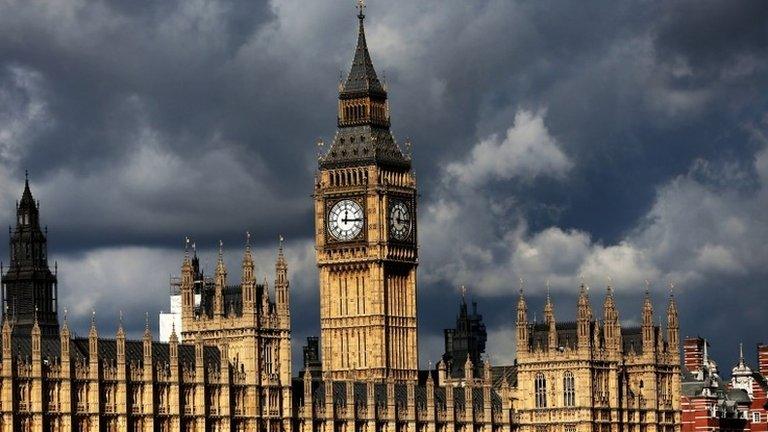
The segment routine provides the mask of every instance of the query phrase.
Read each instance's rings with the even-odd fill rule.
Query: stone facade
[[[314,192],[317,260],[319,271],[322,354],[325,376],[334,379],[353,377],[357,379],[416,379],[417,370],[416,275],[417,260],[416,233],[416,178],[411,169],[410,156],[401,151],[389,129],[390,117],[386,91],[376,74],[367,47],[364,28],[364,15],[360,12],[357,47],[348,78],[340,84],[338,120],[338,129],[330,148],[320,157]]]
[[[667,314],[666,339],[663,330],[653,322],[653,307],[647,295],[642,310],[642,325],[638,328],[622,328],[610,286],[605,298],[602,323],[593,314],[586,289],[582,284],[578,300],[576,322],[556,322],[553,305],[548,295],[544,311],[544,323],[532,323],[528,321],[526,300],[521,293],[517,308],[517,385],[513,395],[519,430],[523,432],[557,431],[562,432],[680,432],[680,366],[678,335],[678,313],[674,298],[670,298]]]

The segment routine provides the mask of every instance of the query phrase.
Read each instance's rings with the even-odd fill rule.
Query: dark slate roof
[[[493,387],[497,389],[501,387],[505,380],[510,387],[517,387],[517,368],[516,364],[511,366],[491,366],[491,376],[493,384]]]
[[[242,286],[238,284],[225,286],[222,291],[223,297],[223,305],[225,314],[229,314],[233,312],[237,316],[242,316],[243,311]],[[198,309],[198,313],[204,314],[209,317],[213,315],[215,292],[215,288],[213,283],[204,287],[201,298],[201,304]],[[257,306],[257,311],[260,311],[263,298],[267,286],[264,283],[255,285],[256,296],[255,303]]]
[[[70,340],[70,356],[72,360],[89,361],[89,341],[87,337],[76,337]],[[58,359],[61,354],[59,338],[41,338],[41,355],[43,359]],[[143,360],[143,341],[126,340],[126,363],[136,362],[140,364]],[[116,340],[112,339],[98,339],[99,359],[117,360]],[[26,359],[31,356],[31,339],[27,337],[14,337],[12,343],[14,355]],[[152,342],[153,361],[166,364],[169,360],[169,343]],[[179,358],[181,364],[195,365],[195,345],[179,344],[178,350]],[[217,368],[220,364],[220,357],[218,347],[204,346],[204,356],[206,365],[212,364]]]
[[[345,406],[347,402],[347,383],[342,381],[334,381],[333,386],[333,402],[335,406]],[[354,382],[353,386],[354,392],[354,405],[368,405],[367,382]],[[311,381],[313,398],[314,402],[321,405],[325,404],[325,388],[326,382],[318,380]],[[387,383],[374,383],[374,404],[378,406],[387,406]],[[394,388],[395,406],[402,407],[407,406],[407,383],[395,383]],[[426,406],[427,396],[426,384],[420,383],[414,386],[414,397],[416,406]],[[297,406],[302,403],[305,381],[299,377],[293,380],[292,388]],[[478,410],[483,410],[484,395],[482,386],[477,386],[472,389],[473,409]],[[453,392],[454,398],[454,406],[458,409],[464,409],[465,403],[465,387],[455,387]],[[446,401],[444,387],[435,386],[435,403],[440,406],[445,407]],[[501,398],[493,388],[491,394],[491,403],[495,409],[500,409],[502,404]]]
[[[622,327],[621,330],[622,339],[623,351],[626,354],[633,352],[640,354],[642,354],[643,349],[642,336],[642,327],[628,327],[626,328]]]
[[[352,127],[344,127],[339,129],[327,153],[320,158],[320,167],[325,168],[334,168],[348,166],[356,166],[373,164],[389,166],[406,170],[410,168],[410,158],[403,154],[389,129],[370,125],[361,125]]]
[[[572,321],[568,322],[556,322],[555,326],[557,331],[558,341],[558,346],[568,347],[569,348],[574,349],[578,346],[577,323],[575,322]],[[534,347],[541,347],[541,349],[548,350],[548,342],[549,326],[545,323],[537,323],[532,325],[532,332],[529,344]]]
[[[738,403],[743,403],[750,404],[751,400],[746,390],[742,389],[728,389],[727,391],[728,399]]]
[[[347,78],[342,87],[341,96],[355,97],[362,94],[367,95],[378,95],[384,97],[386,96],[386,92],[378,78],[374,68],[372,62],[368,49],[365,35],[364,22],[364,17],[361,13],[359,16],[359,29],[357,45],[353,61]]]
[[[20,357],[25,360],[31,356],[32,348],[30,335],[20,335],[14,334],[12,340],[12,349],[14,357]],[[60,349],[59,340],[56,338],[43,337],[41,340],[41,355],[43,359],[54,359],[60,357]]]

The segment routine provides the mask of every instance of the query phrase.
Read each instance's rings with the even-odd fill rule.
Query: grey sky
[[[367,12],[368,40],[375,66],[388,82],[396,137],[412,139],[420,193],[420,289],[421,363],[440,355],[442,328],[452,325],[459,285],[466,284],[489,324],[491,355],[501,363],[515,356],[510,326],[520,277],[525,279],[532,309],[540,306],[546,281],[550,280],[560,320],[574,317],[576,290],[581,276],[590,284],[593,307],[599,312],[607,277],[614,279],[622,319],[631,324],[639,317],[644,280],[650,280],[658,317],[663,318],[668,284],[676,281],[684,335],[700,334],[713,340],[713,351],[726,369],[735,361],[740,340],[752,355],[755,343],[765,341],[768,222],[768,6],[764,1],[590,2],[540,1],[370,0]],[[168,274],[178,273],[184,237],[191,234],[211,261],[217,240],[224,239],[231,275],[237,275],[245,230],[250,230],[259,251],[258,273],[271,277],[278,233],[286,235],[294,296],[294,352],[318,327],[316,275],[312,245],[312,181],[316,165],[315,140],[334,136],[338,74],[348,68],[355,42],[354,0],[280,1],[0,1],[0,220],[10,221],[26,167],[31,171],[32,187],[50,231],[51,253],[60,263],[62,302],[69,303],[71,322],[83,329],[94,306],[103,332],[114,332],[117,311],[123,308],[134,335],[143,327],[143,312],[167,308]],[[0,256],[7,257],[7,244],[0,241]]]

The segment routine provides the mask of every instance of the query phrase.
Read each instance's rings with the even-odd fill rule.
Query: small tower
[[[70,359],[70,340],[71,334],[68,325],[68,321],[67,312],[65,308],[64,313],[63,325],[60,332],[60,346],[61,352],[62,370],[68,370],[69,363]]]
[[[544,315],[545,323],[548,327],[548,347],[550,351],[555,351],[558,347],[558,337],[553,305],[551,299],[549,289],[547,289],[547,293],[545,305],[544,310]]]
[[[2,278],[3,309],[12,311],[14,318],[13,333],[29,336],[36,316],[42,336],[56,336],[59,331],[57,312],[57,279],[48,266],[47,245],[47,235],[40,227],[39,206],[33,198],[27,175],[22,196],[16,207],[17,219],[15,228],[10,235],[10,264]]]
[[[223,292],[226,287],[227,281],[227,271],[223,257],[223,242],[219,240],[219,249],[216,269],[214,277],[215,281],[214,303],[213,308],[214,316],[220,316],[224,314],[224,296]]]
[[[742,389],[748,393],[750,399],[754,399],[754,378],[752,370],[746,364],[743,353],[743,344],[739,343],[739,359],[737,365],[732,370],[731,384],[733,388]]]
[[[667,309],[667,339],[669,346],[669,351],[677,356],[679,353],[679,331],[678,312],[674,294],[671,289],[670,291],[669,303]]]
[[[604,336],[606,348],[611,354],[616,355],[619,353],[621,344],[621,332],[618,312],[613,295],[613,289],[609,283],[606,290],[606,294],[603,307],[604,313]]]
[[[517,318],[516,322],[517,338],[517,349],[518,355],[523,352],[527,351],[529,344],[529,333],[527,317],[527,305],[524,296],[523,289],[521,286],[519,297],[517,304]]]
[[[461,378],[466,372],[463,368],[466,359],[470,359],[475,368],[474,374],[478,376],[482,362],[482,356],[485,351],[487,336],[486,328],[481,315],[477,310],[477,302],[472,302],[471,312],[468,308],[466,297],[466,288],[461,286],[462,295],[455,328],[444,329],[445,351],[442,358],[446,364],[450,374],[454,378]]]
[[[194,274],[192,262],[189,255],[189,239],[187,237],[184,257],[181,269],[181,285],[182,307],[182,321],[184,322],[183,327],[188,328],[188,322],[192,320],[194,316],[195,299],[194,286]]]
[[[125,355],[125,332],[123,326],[123,315],[122,310],[119,315],[119,324],[118,329],[116,335],[116,350],[117,362],[121,369],[124,365],[126,360]]]
[[[150,372],[151,374],[152,356],[152,334],[150,329],[149,320],[149,314],[147,313],[145,317],[145,328],[142,340],[143,344],[143,348],[144,366],[150,368]]]
[[[241,293],[243,305],[243,314],[253,314],[255,311],[254,305],[255,297],[255,277],[254,272],[255,266],[251,251],[250,236],[250,232],[246,232],[246,244],[242,264],[242,272]]]
[[[653,315],[653,307],[648,288],[646,289],[642,312],[642,335],[643,353],[652,353],[655,347],[655,341]]]
[[[283,245],[284,239],[281,234],[279,238],[279,245],[275,268],[276,273],[275,286],[276,303],[278,318],[280,321],[281,327],[285,327],[290,324],[290,297],[287,262],[284,253],[284,249]]]
[[[591,327],[592,313],[586,286],[582,281],[579,293],[577,315],[577,329],[578,345],[579,349],[584,349],[589,347],[591,340]]]

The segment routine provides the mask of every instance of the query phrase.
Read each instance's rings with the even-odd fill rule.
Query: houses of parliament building
[[[581,286],[575,323],[558,321],[548,296],[542,323],[531,319],[524,294],[508,310],[516,315],[517,360],[510,366],[493,365],[483,356],[485,333],[478,314],[462,304],[455,328],[446,332],[446,354],[434,370],[419,370],[417,330],[417,185],[409,152],[401,150],[391,132],[387,89],[376,75],[367,46],[361,7],[358,40],[351,68],[339,91],[337,131],[331,145],[320,155],[314,186],[315,237],[320,296],[320,348],[305,350],[305,367],[299,374],[291,361],[291,314],[289,273],[281,242],[277,257],[273,286],[256,280],[250,245],[246,243],[236,285],[220,251],[212,278],[204,275],[195,251],[187,246],[176,285],[180,299],[180,325],[174,327],[167,342],[158,342],[147,324],[142,340],[128,340],[121,322],[116,334],[103,335],[93,317],[87,337],[74,337],[59,310],[56,272],[50,271],[47,253],[47,233],[40,229],[40,205],[34,201],[28,179],[17,207],[15,226],[11,234],[9,266],[2,270],[2,352],[0,358],[0,431],[155,432],[249,431],[286,432],[674,432],[680,431],[680,369],[677,310],[673,297],[668,304],[666,325],[654,322],[653,305],[648,297],[642,306],[642,323],[636,327],[622,326],[610,286],[603,301],[602,316],[593,311],[585,286]]]

